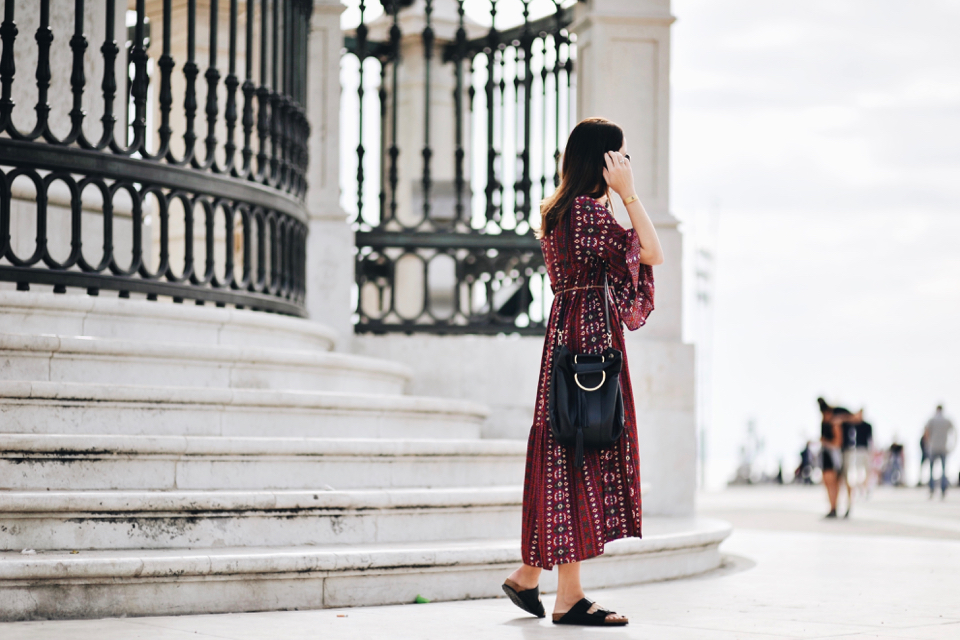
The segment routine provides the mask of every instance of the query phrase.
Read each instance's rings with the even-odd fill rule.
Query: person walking
[[[924,484],[923,477],[924,462],[928,463],[928,469],[931,473],[931,480],[932,478],[932,469],[929,468],[932,463],[930,462],[929,447],[929,439],[925,428],[922,435],[921,434],[920,445],[921,457],[918,482],[918,487],[922,487]]]
[[[846,486],[847,506],[844,517],[849,518],[851,514],[854,490],[858,483],[857,444],[857,434],[858,426],[863,423],[863,411],[862,409],[855,414],[845,417],[840,424],[842,436],[842,460],[840,481]]]
[[[956,432],[953,423],[943,415],[943,406],[938,404],[934,416],[929,419],[924,429],[924,433],[928,441],[930,460],[930,477],[929,486],[931,499],[935,494],[935,477],[934,472],[936,460],[940,460],[941,470],[941,498],[944,498],[949,484],[946,472],[946,457],[953,449],[956,443]]]
[[[518,607],[538,617],[546,617],[538,588],[541,571],[558,567],[558,590],[552,619],[555,624],[623,626],[629,619],[586,599],[580,580],[580,563],[603,553],[605,543],[624,537],[641,537],[641,499],[636,419],[626,353],[620,376],[624,422],[623,435],[608,449],[583,449],[582,467],[576,464],[574,448],[561,445],[554,438],[549,421],[549,393],[554,354],[563,345],[575,353],[599,354],[609,346],[624,351],[623,325],[633,331],[644,324],[654,305],[653,265],[662,264],[663,254],[656,231],[636,193],[624,132],[619,126],[603,118],[589,118],[579,123],[570,134],[564,151],[560,186],[541,206],[540,243],[554,296],[543,349],[533,425],[528,440],[522,516],[522,565],[507,578],[502,588]],[[610,190],[622,199],[633,227],[625,230],[611,214]],[[605,320],[605,302],[609,302],[610,335]],[[605,280],[611,296],[605,301]]]
[[[821,427],[821,468],[823,483],[827,491],[830,510],[825,518],[836,518],[839,493],[839,486],[842,468],[842,460],[841,449],[843,436],[841,427],[843,422],[851,415],[850,411],[841,407],[831,407],[822,397],[817,399],[822,418]]]
[[[857,482],[863,496],[868,496],[871,492],[873,471],[871,461],[873,453],[873,431],[872,424],[862,419],[862,411],[860,421],[856,426],[854,463],[857,469]]]

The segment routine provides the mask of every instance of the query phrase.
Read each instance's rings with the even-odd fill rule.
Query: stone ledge
[[[503,577],[521,561],[517,539],[498,540],[325,547],[270,548],[229,548],[205,550],[83,552],[77,555],[61,552],[27,556],[0,552],[0,620],[160,615],[340,607],[411,602],[418,593],[432,600],[452,600],[498,596]],[[583,564],[583,584],[590,589],[690,576],[720,566],[719,544],[730,534],[730,526],[718,520],[651,518],[645,522],[646,538],[609,543],[605,555]],[[543,588],[550,592],[555,572],[544,573]]]
[[[251,339],[276,340],[275,346],[311,345],[324,351],[332,349],[337,339],[336,331],[318,323],[291,317],[244,310],[82,295],[57,295],[45,293],[0,291],[0,332],[20,332],[25,325],[41,333],[60,333],[65,335],[110,338],[126,337],[143,341],[163,340],[171,332],[179,342],[240,346]]]
[[[459,508],[481,506],[520,505],[522,498],[522,487],[502,487],[470,488],[409,488],[374,490],[330,491],[319,490],[277,491],[4,491],[0,500],[0,517],[39,514],[70,518],[76,514],[161,513],[184,517],[213,512],[332,510],[338,512],[427,508]]]
[[[191,457],[220,456],[262,457],[271,456],[328,456],[368,458],[377,457],[429,457],[474,456],[525,457],[527,443],[517,440],[455,440],[425,439],[421,440],[362,438],[345,439],[331,438],[220,437],[216,436],[137,436],[113,435],[11,434],[0,434],[0,458],[10,458],[15,456],[45,458],[52,455],[62,458],[133,456]]]
[[[481,405],[467,401],[428,397],[319,391],[202,388],[163,386],[94,384],[66,382],[28,381],[0,381],[0,399],[7,401],[17,399],[125,404],[129,403],[167,405],[197,405],[286,408],[329,409],[356,411],[378,411],[387,410],[464,415],[481,420],[487,415],[487,409]]]
[[[230,345],[202,345],[172,342],[148,342],[129,340],[46,335],[0,333],[0,351],[7,363],[0,372],[5,378],[51,381],[76,373],[69,366],[63,371],[56,371],[72,362],[82,366],[82,373],[86,375],[110,375],[128,380],[150,373],[152,366],[166,367],[175,366],[184,372],[218,372],[199,376],[209,386],[262,388],[268,380],[259,378],[245,381],[241,376],[259,373],[268,376],[280,369],[290,369],[303,374],[362,375],[370,382],[375,381],[386,384],[398,394],[413,375],[410,368],[399,363],[363,356],[331,352],[241,347]],[[166,375],[170,372],[165,368],[156,370],[153,375]],[[235,371],[239,372],[241,380],[235,380],[230,374]],[[31,366],[26,360],[41,360],[37,366]],[[129,370],[117,369],[125,364]],[[106,384],[118,380],[104,380]]]
[[[526,448],[521,441],[453,440],[404,440],[299,438],[90,435],[46,435],[0,434],[0,490],[106,491],[121,490],[310,490],[319,488],[345,490],[427,487],[474,487],[522,483]],[[403,420],[395,416],[400,426],[396,431],[403,431]],[[423,428],[423,419],[413,423]]]
[[[257,437],[266,435],[291,438],[317,438],[349,436],[358,438],[451,439],[478,438],[487,409],[466,401],[375,393],[365,394],[330,391],[292,391],[40,382],[0,381],[0,432],[15,434],[58,434],[89,435]]]
[[[205,576],[220,574],[246,574],[318,571],[361,571],[369,569],[385,569],[509,563],[520,563],[519,541],[508,540],[475,540],[429,543],[402,543],[379,545],[308,546],[287,548],[251,547],[208,549],[89,551],[73,554],[67,551],[44,552],[36,556],[25,556],[9,552],[0,552],[0,581],[15,580],[150,578]],[[653,532],[644,537],[619,540],[607,544],[603,558],[615,558],[701,547],[721,543],[733,529],[725,522],[702,518],[679,519],[676,524],[664,519],[654,519]]]

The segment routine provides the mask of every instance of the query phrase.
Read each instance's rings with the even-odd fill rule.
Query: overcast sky
[[[673,0],[672,92],[672,207],[685,224],[691,246],[716,244],[713,388],[708,447],[713,485],[731,473],[748,418],[754,418],[767,443],[769,463],[781,457],[791,472],[804,438],[818,435],[817,394],[853,409],[864,407],[884,446],[897,434],[908,447],[908,463],[916,467],[920,429],[938,401],[945,403],[948,413],[960,418],[960,37],[960,1],[812,0],[803,3],[762,0]],[[714,240],[709,232],[711,216],[718,230]]]

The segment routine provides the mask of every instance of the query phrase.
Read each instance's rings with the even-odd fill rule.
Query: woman
[[[574,467],[574,451],[555,442],[548,419],[549,384],[554,351],[564,344],[574,353],[598,353],[609,346],[624,352],[623,323],[632,331],[643,325],[653,306],[654,287],[651,265],[661,264],[664,256],[654,227],[636,194],[625,138],[619,126],[599,117],[581,121],[571,133],[564,153],[560,187],[542,204],[541,245],[554,296],[543,352],[534,421],[529,437],[523,505],[522,555],[524,564],[510,575],[503,588],[516,605],[540,618],[545,616],[538,589],[540,572],[558,565],[558,590],[553,616],[554,624],[625,625],[629,620],[586,599],[580,581],[580,562],[602,554],[605,543],[618,538],[641,536],[641,503],[636,420],[626,353],[620,380],[624,407],[625,427],[622,437],[609,449],[585,451],[583,468]],[[622,198],[634,228],[626,231],[610,214],[610,190]],[[609,304],[611,336],[607,337],[603,298],[605,274],[612,298]]]

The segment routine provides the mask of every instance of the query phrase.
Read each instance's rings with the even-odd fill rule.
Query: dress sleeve
[[[613,301],[621,319],[629,330],[634,330],[644,325],[654,306],[654,282],[652,266],[639,263],[641,245],[634,229],[627,230],[622,227],[605,207],[588,196],[581,196],[574,202],[573,223],[574,252],[579,260],[595,260],[601,262],[606,271]]]

